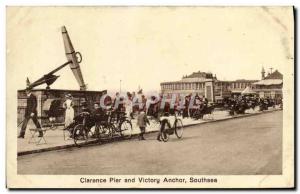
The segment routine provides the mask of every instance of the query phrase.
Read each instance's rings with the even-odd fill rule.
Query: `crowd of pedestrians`
[[[142,89],[136,93],[134,92],[127,92],[125,96],[121,95],[118,91],[113,98],[107,95],[106,95],[103,101],[95,102],[92,110],[91,111],[87,102],[83,100],[80,104],[81,108],[80,112],[84,114],[75,115],[73,98],[71,94],[66,95],[62,106],[65,110],[64,114],[64,119],[65,129],[72,129],[72,125],[75,123],[82,122],[82,115],[89,114],[89,122],[91,126],[98,121],[106,121],[108,118],[107,113],[109,112],[116,120],[117,123],[125,116],[130,119],[137,119],[137,124],[141,131],[140,140],[144,139],[143,135],[146,127],[149,123],[148,116],[159,120],[160,115],[161,116],[177,114],[185,118],[189,117],[197,119],[202,119],[204,114],[210,114],[217,105],[209,103],[208,99],[197,94],[191,94],[183,96],[177,95],[167,95],[163,96],[158,94],[148,96],[144,95]],[[279,105],[282,107],[282,99],[280,98],[273,99],[269,98],[260,98],[253,96],[235,96],[230,98],[225,98],[220,105],[224,108],[228,108],[230,114],[244,114],[246,109],[253,108],[259,106],[261,110],[265,110],[272,106]],[[29,120],[32,119],[37,128],[40,130],[41,126],[37,119],[37,102],[36,97],[32,94],[30,89],[26,89],[26,93],[28,97],[27,102],[27,107],[25,112],[25,116],[19,137],[24,138],[26,127]],[[49,116],[50,122],[55,120],[53,115]],[[41,132],[39,136],[43,136],[42,130]]]

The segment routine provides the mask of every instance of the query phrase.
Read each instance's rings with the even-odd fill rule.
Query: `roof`
[[[30,91],[44,91],[53,92],[51,91],[56,92],[75,92],[90,93],[107,93],[107,90],[98,91],[82,90],[77,90],[61,89],[41,89],[35,88]],[[20,92],[27,90],[25,89],[22,89],[20,90],[17,91]]]
[[[252,84],[259,85],[279,85],[283,83],[283,80],[279,79],[266,79],[259,81]]]
[[[236,80],[232,80],[234,81],[230,80],[229,81],[225,80],[216,80],[217,82],[228,83],[251,83],[259,81],[257,80],[249,80],[243,79],[240,79]]]
[[[205,78],[209,79],[214,78],[213,74],[211,73],[204,72],[198,71],[199,72],[194,72],[191,74],[183,77],[183,79],[186,78]]]
[[[274,71],[274,72],[266,76],[264,79],[281,79],[282,80],[283,79],[283,75],[277,70]]]
[[[206,77],[206,73],[205,72],[201,72],[199,71],[197,72],[193,72],[193,73],[189,75],[184,77],[185,78],[195,78],[204,77],[205,78]]]

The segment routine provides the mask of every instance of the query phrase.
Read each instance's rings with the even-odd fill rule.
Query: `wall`
[[[65,112],[63,108],[63,104],[65,100],[65,95],[70,94],[73,96],[74,110],[76,116],[80,111],[80,103],[86,100],[90,110],[91,108],[92,110],[94,102],[99,102],[102,95],[106,94],[108,91],[87,91],[65,90],[53,90],[33,90],[32,92],[37,98],[37,109],[39,120],[43,126],[49,124],[48,113],[50,105],[48,104],[55,100],[59,100],[59,107],[56,111],[57,115],[56,122],[63,124],[64,122],[64,116]],[[26,106],[26,94],[24,90],[20,90],[18,93],[18,116],[17,120],[18,124],[24,119],[24,117]]]

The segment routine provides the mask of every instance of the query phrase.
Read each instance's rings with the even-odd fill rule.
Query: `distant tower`
[[[29,87],[30,83],[29,78],[27,76],[26,83],[26,87]]]
[[[264,67],[262,67],[261,75],[262,81],[265,77],[265,72]]]

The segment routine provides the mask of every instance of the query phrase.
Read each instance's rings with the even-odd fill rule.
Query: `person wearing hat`
[[[80,113],[75,116],[74,117],[72,121],[68,126],[66,125],[64,129],[64,130],[68,130],[70,133],[70,137],[73,137],[73,131],[76,125],[80,123],[83,123],[84,115],[90,115],[91,111],[89,110],[87,102],[85,100],[80,102],[80,109],[81,109]]]
[[[90,119],[91,125],[90,127],[94,126],[95,124],[99,122],[103,122],[107,121],[107,119],[104,109],[102,109],[101,105],[100,107],[100,102],[95,102],[94,105],[94,110],[92,111]],[[95,136],[98,136],[99,132],[99,128],[97,127],[95,127]]]
[[[19,138],[24,138],[26,130],[27,125],[30,119],[33,121],[37,129],[40,129],[41,129],[41,126],[37,118],[37,99],[35,95],[33,94],[32,93],[31,88],[26,88],[27,101],[27,105],[25,111],[25,118],[24,118],[20,133],[18,137]],[[39,137],[41,137],[43,136],[43,132],[40,130],[39,133]]]
[[[184,102],[183,117],[184,118],[189,117],[189,108],[190,100],[190,96],[185,96]]]
[[[133,119],[133,101],[132,96],[130,92],[127,92],[127,98],[125,104],[126,108],[125,106],[126,115],[132,119]]]
[[[71,94],[68,94],[64,97],[66,97],[66,101],[63,103],[63,107],[65,110],[65,127],[69,126],[73,121],[74,117],[73,101],[72,99],[73,99]]]

